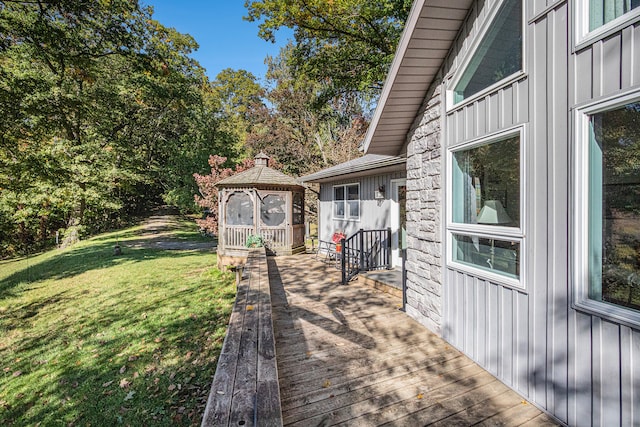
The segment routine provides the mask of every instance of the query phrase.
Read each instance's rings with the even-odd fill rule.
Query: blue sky
[[[288,38],[292,38],[292,32],[288,30],[280,31],[277,35],[275,45],[258,37],[258,23],[244,21],[242,17],[247,14],[243,0],[141,0],[142,5],[154,6],[154,18],[167,27],[172,27],[183,33],[187,33],[194,37],[200,47],[192,56],[207,70],[208,76],[212,79],[222,70],[227,68],[248,70],[261,80],[266,72],[264,61],[267,55],[276,56],[280,47],[285,45]]]

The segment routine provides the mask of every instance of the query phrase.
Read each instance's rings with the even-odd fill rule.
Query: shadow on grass
[[[165,425],[190,425],[199,424],[207,399],[210,385],[224,337],[226,322],[230,310],[193,313],[188,312],[173,322],[157,324],[146,320],[145,313],[154,307],[140,307],[135,310],[113,309],[101,314],[99,322],[86,321],[75,326],[75,330],[86,331],[77,335],[69,332],[68,325],[58,325],[42,336],[35,336],[16,346],[17,354],[31,354],[30,360],[20,367],[24,382],[31,375],[39,384],[40,393],[18,393],[11,402],[0,402],[0,420],[9,424],[32,425],[60,422],[67,424],[116,425],[122,423]],[[60,347],[62,354],[55,360],[46,360],[47,348]],[[103,324],[117,324],[117,334],[102,335]],[[232,291],[228,298],[233,299]]]

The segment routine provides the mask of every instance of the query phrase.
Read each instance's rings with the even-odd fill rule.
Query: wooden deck
[[[354,282],[346,286],[340,285],[340,272],[308,255],[268,258],[279,382],[284,425],[307,426],[346,425],[350,426],[493,425],[556,425],[552,420],[458,351],[400,311],[401,299]]]

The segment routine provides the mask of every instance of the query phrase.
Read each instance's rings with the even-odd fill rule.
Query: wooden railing
[[[245,244],[249,235],[253,234],[254,230],[254,226],[227,226],[225,229],[225,247],[245,247]]]
[[[259,231],[259,235],[263,238],[264,244],[268,249],[277,249],[275,248],[290,246],[288,235],[288,227],[282,228],[270,228],[262,227]]]
[[[270,284],[265,249],[250,249],[242,278],[238,283],[236,300],[232,312],[202,421],[202,427],[219,426],[243,426],[247,427],[260,426],[282,426],[282,416],[275,348],[275,342],[271,312]]]
[[[365,230],[361,229],[353,235],[347,238],[342,239],[341,244],[341,258],[342,284],[346,284],[360,272],[381,269],[387,269],[391,268],[391,228],[379,230]]]

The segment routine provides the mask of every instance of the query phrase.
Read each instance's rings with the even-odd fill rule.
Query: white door
[[[392,232],[392,263],[393,267],[402,267],[402,248],[406,246],[406,179],[391,181],[391,199],[390,214],[391,212],[390,224]]]

